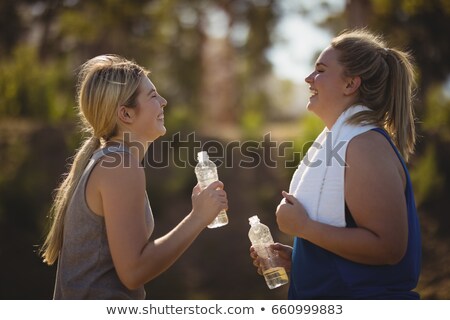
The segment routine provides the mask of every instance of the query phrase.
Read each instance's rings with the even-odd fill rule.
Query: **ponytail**
[[[93,136],[84,141],[82,145],[78,150],[75,156],[72,164],[70,170],[59,187],[56,190],[56,194],[51,211],[52,225],[44,243],[41,249],[41,254],[45,263],[52,266],[57,259],[62,246],[63,239],[64,223],[65,214],[71,198],[81,178],[83,172],[95,150],[100,147],[100,140]]]
[[[384,123],[385,130],[389,133],[400,152],[407,162],[410,154],[414,153],[415,135],[414,111],[412,105],[412,98],[413,94],[412,89],[414,82],[414,71],[408,54],[394,49],[387,49],[386,62],[389,68],[389,73],[386,96],[387,97],[386,106],[385,125]]]

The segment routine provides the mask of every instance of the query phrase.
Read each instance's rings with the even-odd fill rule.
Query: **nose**
[[[167,105],[167,101],[164,97],[160,96],[159,97],[161,101],[161,108],[165,108]]]
[[[309,84],[313,81],[313,76],[314,72],[310,73],[305,79],[305,82]]]

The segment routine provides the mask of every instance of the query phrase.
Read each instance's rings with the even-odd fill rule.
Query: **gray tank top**
[[[54,299],[145,299],[145,291],[143,286],[135,290],[129,290],[122,284],[116,272],[109,249],[104,218],[91,211],[86,202],[85,193],[87,182],[91,172],[100,159],[106,154],[114,152],[130,152],[122,146],[110,146],[99,150],[94,153],[84,171],[67,209],[64,224],[63,245],[59,255],[54,295]],[[154,227],[154,223],[150,205],[147,197],[146,202],[146,219],[151,235]]]

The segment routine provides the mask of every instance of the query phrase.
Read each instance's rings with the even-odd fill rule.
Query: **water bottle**
[[[217,168],[215,164],[210,160],[208,155],[206,151],[199,152],[197,157],[198,163],[196,167],[195,166],[195,171],[199,185],[202,190],[206,188],[213,182],[218,180]],[[208,228],[215,228],[223,226],[228,224],[228,217],[225,210],[222,210],[218,215],[208,226]]]
[[[271,289],[276,288],[288,283],[288,277],[284,267],[281,267],[280,259],[278,253],[270,248],[270,245],[274,243],[270,230],[267,226],[261,223],[257,215],[256,215],[249,218],[249,223],[251,227],[249,231],[249,238],[255,250],[260,258],[260,264],[267,286]]]

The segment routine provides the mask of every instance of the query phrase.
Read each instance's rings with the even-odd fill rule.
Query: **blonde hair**
[[[338,60],[344,69],[344,76],[358,76],[362,79],[359,89],[359,102],[372,110],[357,114],[348,121],[352,123],[369,123],[377,125],[385,129],[388,133],[406,161],[414,151],[415,140],[416,136],[414,120],[414,111],[412,105],[413,91],[415,87],[413,59],[408,53],[395,49],[387,47],[385,41],[379,36],[371,33],[364,29],[345,31],[332,40],[331,46],[339,51]]]
[[[116,116],[118,107],[124,105],[131,108],[136,106],[136,98],[139,93],[139,86],[143,77],[147,77],[149,72],[135,63],[116,55],[103,55],[92,58],[82,65],[79,74],[77,88],[77,97],[79,113],[83,130],[90,136],[85,139],[75,155],[69,171],[65,176],[62,183],[56,190],[56,195],[51,210],[52,224],[45,241],[40,251],[45,263],[52,265],[57,259],[63,242],[64,220],[67,208],[84,170],[94,151],[100,147],[102,142],[107,141],[117,133],[117,125]]]

